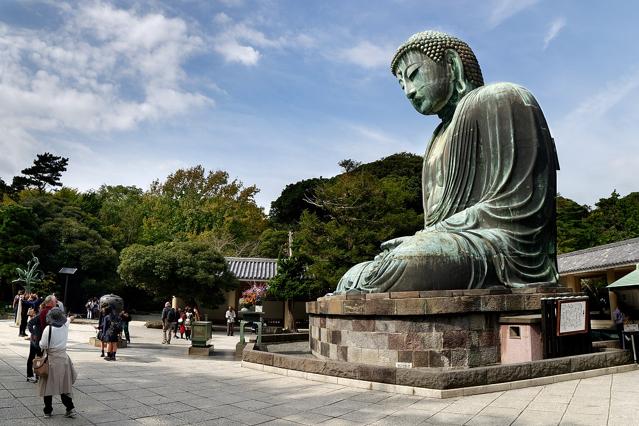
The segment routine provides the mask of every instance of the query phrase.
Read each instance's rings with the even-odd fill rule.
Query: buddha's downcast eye
[[[406,68],[405,75],[408,78],[412,80],[415,76],[421,65],[422,64],[413,64]]]

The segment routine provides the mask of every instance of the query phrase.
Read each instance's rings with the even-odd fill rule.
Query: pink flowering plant
[[[254,284],[248,289],[243,292],[240,301],[240,305],[246,306],[261,305],[268,292],[268,285]]]

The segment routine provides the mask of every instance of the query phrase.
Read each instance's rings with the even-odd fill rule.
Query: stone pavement
[[[639,369],[629,372],[550,385],[453,399],[442,400],[350,388],[339,385],[315,382],[243,368],[229,356],[238,338],[214,333],[214,343],[219,355],[206,359],[185,357],[187,342],[179,340],[169,345],[161,345],[161,331],[145,329],[142,322],[131,323],[132,345],[118,352],[118,362],[106,362],[99,358],[99,349],[86,344],[95,331],[89,324],[71,324],[69,353],[80,374],[73,394],[79,417],[66,420],[59,398],[54,398],[54,417],[42,418],[42,399],[36,396],[36,386],[26,381],[24,373],[29,342],[17,337],[17,329],[6,320],[0,322],[0,424],[13,425],[69,424],[136,425],[236,425],[249,424],[287,425],[302,424],[348,425],[362,424],[391,425],[435,424],[538,425],[639,425]]]

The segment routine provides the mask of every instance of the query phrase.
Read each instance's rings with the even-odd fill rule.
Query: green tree
[[[78,272],[72,277],[72,289],[67,296],[69,300],[63,301],[72,309],[81,304],[86,297],[95,295],[95,291],[111,291],[118,277],[116,272],[118,257],[109,240],[105,238],[101,232],[101,224],[97,218],[81,209],[85,198],[77,191],[66,187],[54,193],[25,190],[20,193],[19,202],[34,213],[34,225],[38,231],[36,240],[37,248],[34,252],[40,260],[42,270],[46,273],[45,284],[54,281],[60,268],[64,266],[78,268]],[[62,283],[58,279],[57,290],[62,289]]]
[[[223,256],[208,245],[200,242],[186,241],[188,242],[164,242],[154,245],[146,246],[135,244],[124,249],[120,256],[120,263],[118,271],[122,279],[129,284],[139,287],[157,296],[167,297],[172,295],[176,295],[187,300],[193,300],[200,305],[204,302],[209,306],[215,306],[224,301],[223,295],[225,291],[231,290],[237,286],[237,280],[229,270],[226,262]]]
[[[585,220],[587,226],[594,237],[593,241],[595,245],[606,244],[639,236],[639,193],[635,192],[621,198],[615,189],[609,198],[602,198],[595,205],[596,207]]]
[[[0,204],[0,285],[4,286],[5,283],[10,283],[15,276],[17,268],[21,267],[30,257],[30,253],[39,248],[38,238],[39,230],[34,213],[30,208],[15,204]],[[15,288],[12,284],[11,292],[15,294]]]
[[[585,221],[590,213],[588,206],[584,205],[580,205],[572,200],[559,195],[556,202],[557,220],[557,250],[559,254],[566,253],[586,248],[592,246],[592,235],[588,228],[587,222]]]
[[[304,211],[310,211],[322,216],[322,210],[315,205],[311,204],[308,200],[314,198],[315,194],[315,189],[321,184],[329,180],[320,177],[301,181],[287,185],[278,198],[272,202],[269,216],[271,223],[277,227],[291,228],[296,226],[301,216]]]
[[[8,185],[6,183],[1,177],[0,179],[0,202],[2,202],[5,195],[11,195],[12,191],[11,187]]]
[[[339,162],[338,165],[344,169],[344,172],[348,173],[354,171],[359,167],[360,167],[362,163],[361,162],[350,159],[344,159]]]
[[[300,220],[299,229],[295,235],[294,251],[308,256],[313,260],[309,268],[309,274],[318,281],[317,286],[326,289],[334,289],[339,278],[354,264],[370,259],[380,252],[380,243],[393,238],[413,234],[423,227],[423,214],[410,208],[417,195],[410,188],[410,181],[408,177],[391,176],[380,179],[367,172],[358,171],[354,173],[344,174],[316,188],[316,197],[311,201],[326,212],[327,219],[323,219],[312,213],[304,212]]]
[[[12,186],[15,191],[20,191],[26,188],[35,188],[42,192],[44,191],[47,185],[54,187],[62,186],[60,180],[63,172],[67,170],[68,158],[57,156],[46,152],[43,154],[38,154],[31,167],[21,170],[22,176],[18,176],[14,177]]]
[[[288,237],[289,231],[268,228],[261,234],[258,242],[257,253],[258,256],[273,258],[278,258],[286,256],[288,253]]]
[[[202,165],[187,169],[181,169],[172,174],[163,182],[155,181],[145,196],[145,217],[143,227],[143,240],[149,243],[178,239],[185,240],[205,232],[216,233],[221,237],[231,236],[237,245],[241,245],[249,241],[256,242],[267,225],[266,218],[261,208],[256,204],[254,197],[259,190],[254,186],[245,187],[239,180],[230,180],[227,172],[219,171],[206,173]]]
[[[310,257],[301,255],[278,259],[278,271],[276,276],[269,281],[269,288],[268,292],[269,296],[284,301],[285,308],[284,315],[284,330],[296,331],[295,319],[293,313],[293,302],[296,300],[311,300],[326,293],[317,280],[312,280],[308,274],[308,268],[311,263]]]
[[[126,247],[135,243],[139,243],[141,240],[145,214],[144,195],[142,190],[134,186],[124,186],[120,185],[114,186],[102,185],[95,195],[98,201],[94,204],[99,205],[99,209],[96,213],[106,236],[111,242],[114,248],[119,252]]]

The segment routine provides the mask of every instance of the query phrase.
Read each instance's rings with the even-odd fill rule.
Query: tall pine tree
[[[16,192],[29,187],[37,189],[43,193],[47,185],[54,187],[62,186],[60,180],[62,173],[67,170],[68,158],[57,156],[46,152],[43,154],[38,154],[31,167],[21,170],[22,176],[17,176],[13,178],[12,188]]]

